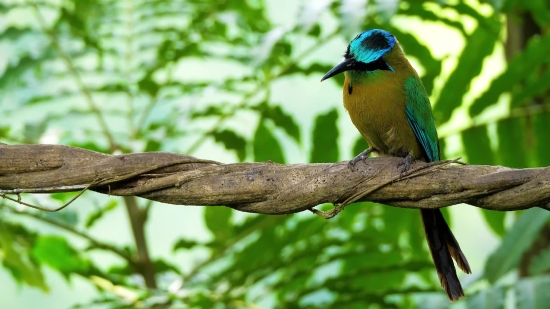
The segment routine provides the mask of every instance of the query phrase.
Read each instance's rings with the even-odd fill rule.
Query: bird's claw
[[[364,161],[362,162],[366,163],[365,161],[367,157],[367,156],[362,153],[356,156],[356,157],[349,161],[348,166],[349,169],[353,169],[353,167],[360,161]]]
[[[364,151],[348,162],[348,167],[351,171],[355,165],[360,161],[364,162],[366,165],[366,162],[365,162],[368,157],[368,155],[375,149],[371,148],[369,148]]]
[[[403,161],[398,164],[398,168],[399,166],[403,166],[400,171],[400,177],[401,179],[402,175],[408,171],[411,165],[411,164],[414,160],[413,156],[409,153],[403,160]]]

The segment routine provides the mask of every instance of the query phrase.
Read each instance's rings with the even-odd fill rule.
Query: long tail
[[[471,272],[469,265],[457,242],[439,209],[421,209],[421,215],[428,243],[431,253],[440,281],[441,285],[444,289],[450,301],[454,301],[465,295],[458,279],[454,265],[451,256],[456,262],[458,267],[466,273],[470,274]]]

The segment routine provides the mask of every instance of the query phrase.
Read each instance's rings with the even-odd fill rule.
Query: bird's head
[[[322,81],[343,72],[352,70],[362,72],[370,72],[378,70],[389,70],[394,72],[393,68],[383,59],[384,55],[392,50],[394,46],[397,42],[395,37],[387,31],[378,29],[372,29],[363,32],[356,36],[349,44],[343,60],[323,76]]]

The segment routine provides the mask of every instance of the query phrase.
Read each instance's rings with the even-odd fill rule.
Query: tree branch
[[[464,203],[487,209],[506,211],[538,207],[550,209],[550,168],[514,169],[498,166],[460,166],[444,165],[445,162],[431,163],[417,162],[411,167],[418,171],[399,179],[398,163],[403,159],[387,157],[367,159],[366,164],[357,164],[353,171],[348,169],[347,161],[335,163],[285,165],[273,163],[252,163],[224,164],[173,153],[154,152],[119,155],[113,156],[82,149],[57,145],[12,145],[0,144],[0,194],[65,192],[82,190],[91,184],[90,190],[117,196],[137,196],[170,204],[215,206],[224,205],[241,211],[265,214],[286,214],[299,212],[324,203],[339,204],[352,201],[372,201],[394,206],[412,208],[435,208]]]
[[[148,288],[155,289],[157,288],[156,275],[156,271],[153,263],[150,258],[145,233],[145,217],[143,212],[140,208],[135,197],[131,196],[124,196],[124,200],[131,225],[137,250],[137,259],[136,263],[138,267],[137,269],[144,279],[145,283]]]

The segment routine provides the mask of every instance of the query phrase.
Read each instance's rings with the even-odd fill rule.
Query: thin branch
[[[35,209],[47,212],[56,212],[61,210],[67,207],[71,204],[77,199],[85,192],[94,184],[98,182],[95,181],[91,183],[90,183],[75,196],[73,198],[63,205],[54,209],[51,209],[39,206],[34,205],[24,202],[21,201],[21,197],[18,193],[17,195],[17,199],[12,198],[3,193],[0,193],[0,197],[4,198],[5,199],[10,200],[25,206]]]
[[[145,283],[148,288],[155,289],[157,288],[155,267],[150,258],[145,235],[145,221],[144,215],[138,205],[136,197],[132,196],[125,196],[124,200],[131,225],[137,251],[137,262],[138,267],[137,269],[144,279]]]

